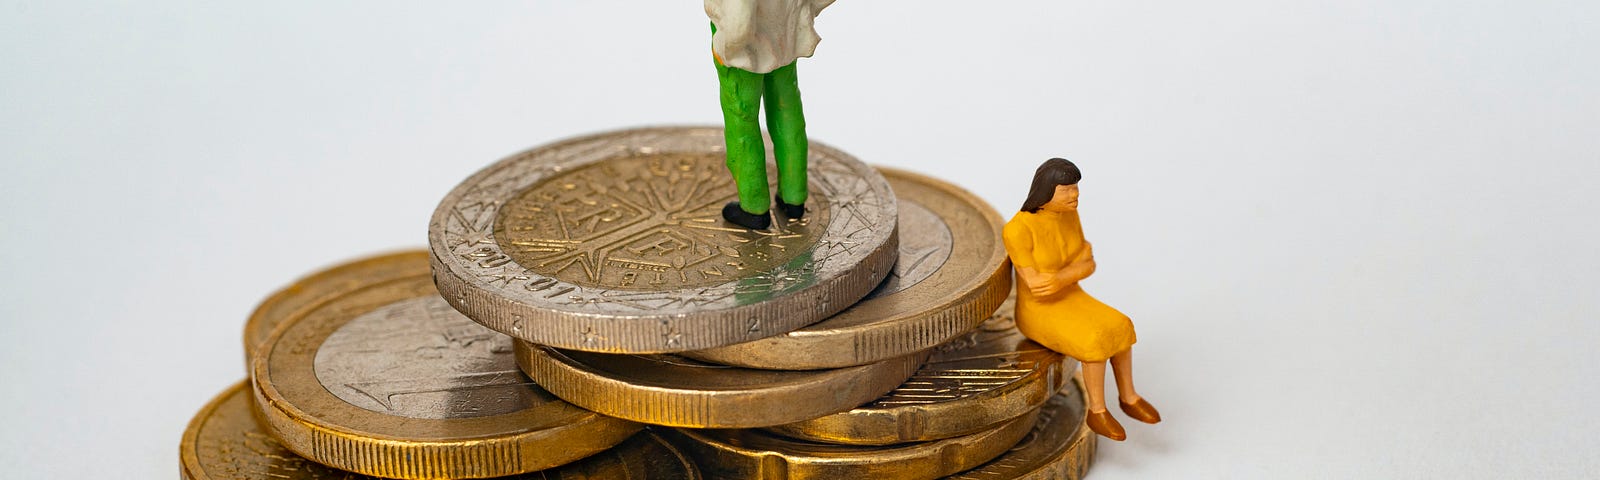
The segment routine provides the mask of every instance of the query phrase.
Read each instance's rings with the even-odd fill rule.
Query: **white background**
[[[799,68],[811,135],[869,162],[917,170],[964,185],[1010,216],[1040,160],[1064,155],[1084,169],[1082,216],[1101,267],[1085,288],[1136,319],[1138,383],[1167,421],[1155,427],[1128,421],[1128,442],[1105,442],[1091,478],[1593,477],[1600,474],[1600,354],[1600,260],[1595,191],[1600,179],[1600,4],[1591,1],[1385,0],[1225,0],[1209,2],[841,0],[817,19],[824,42]],[[518,150],[565,137],[625,126],[720,122],[706,17],[695,1],[0,1],[0,413],[0,470],[6,478],[174,478],[179,435],[197,408],[242,376],[241,325],[258,300],[296,277],[355,256],[424,244],[428,216],[445,192],[477,169]]]

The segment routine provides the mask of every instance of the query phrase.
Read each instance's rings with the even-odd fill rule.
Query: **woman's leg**
[[[1161,420],[1159,412],[1148,402],[1143,399],[1135,390],[1132,379],[1131,354],[1131,348],[1115,355],[1110,359],[1119,391],[1119,405],[1124,412],[1131,417],[1146,423],[1157,423]]]
[[[1142,398],[1137,394],[1132,379],[1131,348],[1112,356],[1110,360],[1119,394],[1119,400],[1125,403],[1135,403]]]
[[[1104,377],[1106,366],[1106,361],[1083,362],[1082,367],[1088,400],[1090,412],[1106,411],[1103,392],[1104,388]]]
[[[1086,424],[1090,429],[1098,434],[1110,439],[1120,441],[1126,438],[1124,428],[1107,412],[1104,400],[1104,376],[1107,362],[1103,361],[1093,362],[1082,362],[1082,368],[1089,406],[1086,418]]]

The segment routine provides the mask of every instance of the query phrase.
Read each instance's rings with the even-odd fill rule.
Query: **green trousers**
[[[767,126],[773,142],[778,174],[779,197],[789,205],[803,205],[808,195],[806,170],[808,146],[795,62],[765,74],[759,74],[716,62],[720,86],[720,101],[724,119],[726,155],[726,163],[736,183],[741,208],[748,213],[765,215],[771,208],[766,169],[764,144],[757,116],[764,100]]]

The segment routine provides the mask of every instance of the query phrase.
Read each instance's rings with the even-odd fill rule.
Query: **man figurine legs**
[[[767,229],[771,223],[764,145],[758,118],[764,99],[768,125],[775,148],[774,154],[778,169],[778,194],[773,197],[782,214],[791,220],[804,216],[804,203],[808,196],[806,172],[808,145],[795,65],[791,63],[766,74],[759,74],[724,65],[718,60],[717,65],[720,87],[720,100],[724,118],[726,162],[738,190],[738,200],[724,206],[722,214],[727,221],[751,229]]]
[[[724,206],[722,214],[727,221],[751,229],[767,229],[770,225],[768,190],[764,146],[758,118],[765,83],[761,75],[737,68],[724,66],[718,60],[717,65],[720,87],[720,100],[724,118],[726,164],[735,181],[739,199]]]
[[[778,171],[778,195],[775,199],[779,211],[785,216],[792,219],[799,219],[805,214],[804,203],[808,196],[807,173],[808,142],[796,71],[796,63],[790,63],[766,75],[764,97],[767,116],[767,125],[775,147],[775,155]]]

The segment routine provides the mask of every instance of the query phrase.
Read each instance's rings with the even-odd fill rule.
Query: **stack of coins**
[[[775,210],[772,228],[754,231],[722,222],[719,209],[735,195],[723,162],[720,128],[651,128],[605,133],[558,142],[509,157],[471,176],[442,200],[429,225],[429,250],[370,257],[307,276],[268,298],[245,325],[248,380],[225,391],[193,419],[181,445],[183,478],[341,478],[352,473],[387,478],[1080,478],[1092,460],[1096,438],[1085,429],[1081,384],[1073,381],[1074,361],[1025,339],[1010,320],[1011,273],[1000,237],[1001,217],[980,199],[948,183],[908,172],[869,167],[840,151],[814,142],[809,159],[810,191],[804,216],[790,219]]]

